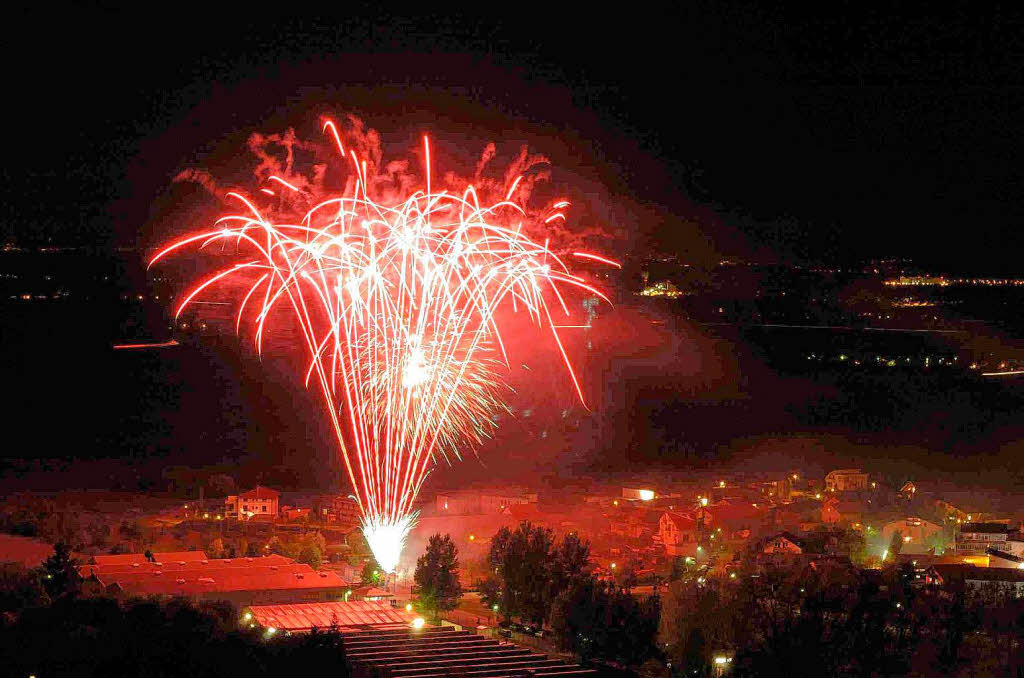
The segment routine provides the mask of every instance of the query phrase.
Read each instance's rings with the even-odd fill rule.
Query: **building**
[[[621,490],[621,497],[628,501],[650,501],[656,498],[656,492],[652,489],[629,487],[623,487]]]
[[[273,555],[257,558],[211,559],[196,561],[151,561],[85,565],[78,569],[85,593],[108,595],[115,597],[179,596],[199,600],[225,600],[238,605],[309,602],[339,600],[352,590],[334,571],[318,571],[284,556]]]
[[[925,575],[926,583],[953,591],[962,591],[966,593],[996,599],[1007,597],[1024,598],[1024,569],[1012,568],[980,567],[968,564],[938,564],[927,568]]]
[[[567,663],[496,638],[486,638],[454,626],[436,627],[415,623],[403,628],[390,629],[370,628],[363,630],[341,632],[347,675],[357,678],[452,676],[507,677],[524,676],[539,678],[550,676],[565,678],[595,674],[594,670]]]
[[[310,507],[294,507],[288,506],[281,509],[281,517],[285,520],[291,522],[304,521],[309,520],[312,515]]]
[[[918,548],[916,552],[923,552],[921,549],[934,540],[935,536],[942,533],[944,527],[917,517],[908,517],[903,519],[892,521],[883,525],[880,530],[884,543],[890,543],[894,534],[898,532],[902,537],[905,544],[911,544]]]
[[[107,555],[96,555],[89,557],[88,565],[108,566],[170,562],[178,563],[197,562],[208,560],[206,553],[198,550],[193,551],[171,552],[162,552],[150,553],[151,558],[142,553]]]
[[[328,524],[335,523],[342,527],[355,527],[360,525],[360,512],[359,507],[355,499],[349,496],[337,495],[321,495],[313,499],[311,513],[315,515],[316,519]]]
[[[761,550],[764,554],[773,554],[777,553],[798,555],[804,552],[805,543],[804,540],[789,532],[781,532],[763,540]]]
[[[1024,558],[1009,552],[990,548],[986,552],[989,558],[989,567],[994,568],[1013,568],[1024,569]]]
[[[698,532],[697,521],[688,515],[672,512],[664,512],[659,519],[657,536],[664,547],[668,556],[689,555],[693,548],[698,542]]]
[[[509,506],[520,504],[538,503],[538,495],[534,493],[465,491],[452,493],[438,494],[435,499],[435,507],[438,514],[445,515],[475,515],[497,513],[504,511]]]
[[[830,472],[825,478],[825,489],[829,492],[847,492],[862,491],[868,489],[869,485],[869,479],[868,474],[863,472],[859,469],[838,469]]]
[[[255,518],[272,521],[277,518],[279,511],[279,505],[280,493],[273,489],[260,486],[256,486],[255,488],[239,495],[228,496],[225,501],[225,513],[227,517],[243,520],[249,520]]]
[[[838,509],[839,501],[834,497],[829,497],[822,503],[821,514],[821,522],[830,525],[838,524],[841,519],[841,515]]]
[[[970,522],[962,525],[956,539],[956,555],[984,555],[989,548],[1005,551],[1010,534],[1010,528],[1006,523],[992,522],[982,523]]]
[[[380,601],[360,600],[358,601],[309,603],[273,605],[254,605],[242,609],[243,621],[265,628],[273,628],[278,631],[297,633],[308,632],[313,628],[345,631],[373,629],[380,630],[399,628],[404,629],[409,628],[414,619],[419,615]]]
[[[719,527],[728,537],[744,530],[756,531],[771,519],[771,515],[768,507],[762,503],[722,501],[708,506],[700,506],[696,511],[697,522],[703,522],[703,529],[718,531]]]

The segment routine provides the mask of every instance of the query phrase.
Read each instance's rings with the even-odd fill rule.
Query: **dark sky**
[[[593,6],[573,13],[547,5],[492,5],[500,14],[485,16],[454,12],[422,18],[396,16],[380,5],[363,8],[345,2],[346,14],[294,19],[255,7],[216,17],[202,6],[166,6],[162,14],[100,9],[10,13],[5,45],[8,151],[0,179],[8,194],[0,210],[4,238],[131,243],[150,215],[150,206],[180,168],[200,161],[213,145],[292,119],[296,109],[357,108],[372,124],[404,118],[414,125],[474,123],[499,137],[512,127],[554,136],[580,149],[580,162],[596,167],[611,191],[665,212],[664,224],[644,224],[672,247],[672,225],[690,217],[714,238],[734,227],[746,235],[740,249],[763,245],[780,255],[822,259],[895,253],[962,267],[1013,267],[1020,246],[1022,128],[1024,33],[1020,16],[999,8],[937,10],[935,5],[894,15],[853,3],[821,3],[815,9],[738,8],[724,2],[687,2],[665,7]]]

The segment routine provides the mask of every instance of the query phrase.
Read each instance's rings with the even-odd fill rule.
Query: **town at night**
[[[774,7],[702,2],[616,10],[512,7],[418,16],[380,7],[346,6],[335,16],[231,13],[209,8],[129,9],[14,10],[6,55],[11,96],[0,230],[0,375],[5,391],[0,469],[0,674],[14,676],[336,676],[340,678],[651,678],[780,676],[1024,676],[1024,239],[1023,235],[1024,16],[1006,8]]]

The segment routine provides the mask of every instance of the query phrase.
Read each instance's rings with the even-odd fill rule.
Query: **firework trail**
[[[483,190],[466,183],[460,191],[437,190],[432,186],[429,139],[423,138],[425,185],[410,183],[405,163],[393,163],[386,169],[402,176],[398,190],[376,191],[381,183],[353,148],[347,149],[337,126],[329,120],[323,130],[350,172],[345,189],[332,196],[324,187],[325,166],[315,166],[312,180],[293,173],[294,133],[272,138],[289,149],[284,168],[263,150],[264,136],[249,141],[264,170],[278,169],[283,175],[265,173],[266,181],[255,198],[234,191],[225,195],[240,206],[239,213],[221,217],[211,230],[187,235],[156,253],[149,265],[185,247],[228,246],[235,262],[194,285],[177,307],[178,316],[205,291],[238,277],[246,282],[237,304],[236,329],[249,324],[258,351],[273,311],[284,308],[299,327],[308,361],[304,378],[318,386],[361,512],[364,535],[380,566],[394,572],[407,534],[415,521],[413,503],[433,463],[439,458],[453,459],[491,433],[494,413],[502,407],[500,371],[508,365],[501,331],[503,306],[526,316],[558,347],[578,397],[584,396],[552,316],[569,314],[563,290],[574,287],[604,298],[603,294],[568,269],[569,256],[618,266],[598,255],[579,251],[562,256],[524,234],[524,228],[564,223],[568,201],[556,201],[542,213],[529,213],[522,205],[533,181],[509,174],[496,200],[482,203],[480,194],[494,194],[494,181]],[[483,166],[495,153],[489,145],[474,178],[478,187]],[[524,152],[512,168],[524,169],[536,161]]]

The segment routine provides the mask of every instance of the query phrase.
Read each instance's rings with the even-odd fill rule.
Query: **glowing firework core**
[[[178,316],[203,290],[229,277],[245,278],[248,291],[239,303],[236,326],[250,318],[257,350],[261,350],[266,324],[278,308],[287,311],[300,328],[309,362],[304,375],[319,386],[362,517],[363,532],[381,568],[394,572],[407,536],[417,517],[412,506],[436,456],[459,457],[460,449],[479,442],[491,432],[493,414],[501,406],[495,369],[507,361],[496,312],[506,302],[547,331],[560,351],[580,400],[582,392],[551,316],[549,297],[566,316],[570,314],[559,287],[574,287],[605,297],[571,272],[555,252],[523,235],[524,222],[546,224],[565,219],[561,200],[536,218],[512,200],[522,177],[517,177],[499,200],[482,207],[476,188],[467,184],[459,193],[431,190],[429,144],[425,138],[426,187],[378,204],[367,192],[374,179],[353,151],[346,154],[336,127],[329,121],[324,129],[330,131],[342,156],[352,160],[353,173],[346,191],[332,196],[300,175],[268,176],[276,190],[261,188],[271,205],[263,207],[238,193],[226,194],[244,205],[245,212],[220,218],[215,229],[186,237],[158,252],[151,263],[188,244],[232,246],[239,259],[191,289],[177,309]],[[615,265],[599,256],[575,251],[574,256]]]

